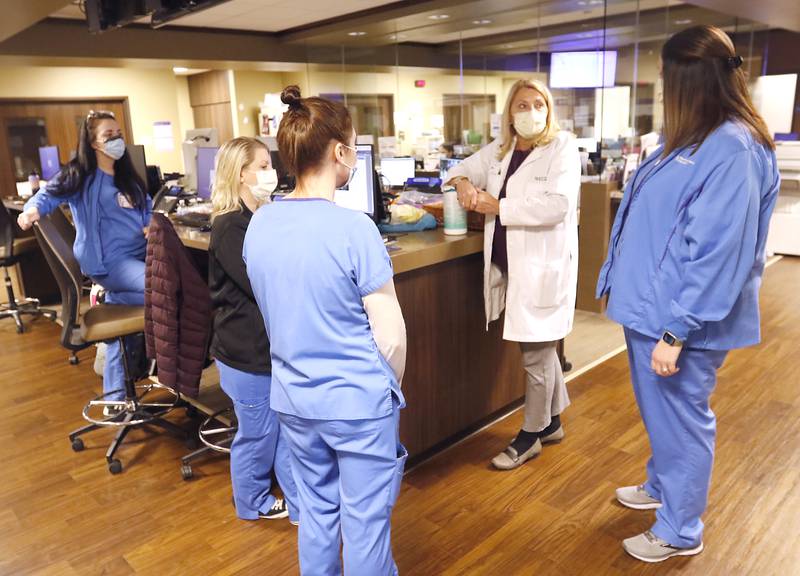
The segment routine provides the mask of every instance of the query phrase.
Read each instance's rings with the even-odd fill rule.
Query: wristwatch
[[[670,346],[675,347],[682,347],[684,343],[669,331],[665,331],[661,339],[663,341]]]

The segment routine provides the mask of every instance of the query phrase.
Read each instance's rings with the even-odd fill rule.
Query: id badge
[[[122,208],[128,209],[132,209],[133,207],[129,200],[124,194],[120,192],[121,193],[117,193],[117,201],[118,205]]]

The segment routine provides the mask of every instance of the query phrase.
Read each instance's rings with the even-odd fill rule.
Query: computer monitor
[[[381,173],[389,182],[390,186],[395,187],[403,187],[408,179],[415,177],[415,159],[411,157],[396,157],[392,158],[383,158],[381,161]]]
[[[132,162],[134,169],[143,182],[147,183],[147,174],[145,154],[145,150],[143,145],[126,144],[127,152]]]
[[[356,171],[349,185],[336,191],[334,200],[337,205],[362,212],[375,219],[375,178],[373,162],[373,150],[371,145],[356,145]]]
[[[59,152],[57,146],[47,146],[39,148],[39,155],[41,167],[41,177],[45,180],[49,180],[53,177],[60,171]]]
[[[197,149],[197,194],[198,198],[206,199],[210,199],[213,174],[215,167],[215,160],[219,148],[213,148],[201,147]]]
[[[440,160],[440,175],[443,185],[447,182],[448,179],[447,172],[462,161],[462,159],[454,158],[444,158]]]

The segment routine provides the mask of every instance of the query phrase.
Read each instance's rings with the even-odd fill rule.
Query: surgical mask
[[[125,154],[126,148],[124,140],[120,137],[105,141],[103,148],[104,153],[115,161],[120,159]]]
[[[255,170],[257,183],[255,185],[247,184],[253,197],[259,202],[267,202],[271,199],[271,195],[277,187],[278,181],[277,173],[275,169]]]
[[[530,139],[539,135],[545,130],[547,121],[547,107],[540,110],[535,109],[527,111],[515,113],[513,117],[513,124],[516,131],[519,136],[525,139]]]
[[[357,165],[350,166],[342,160],[338,160],[349,169],[349,174],[346,182],[341,185],[337,186],[337,189],[342,189],[348,187],[352,180],[355,174],[357,169]],[[342,144],[343,146],[349,149],[356,151],[356,149],[350,146]]]

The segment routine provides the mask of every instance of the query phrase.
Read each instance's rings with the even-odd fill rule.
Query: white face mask
[[[539,110],[534,109],[527,111],[515,113],[513,116],[513,124],[516,131],[519,136],[525,139],[530,139],[539,135],[546,129],[547,117],[548,109],[544,107]]]
[[[349,169],[349,174],[347,180],[342,184],[337,186],[337,189],[342,189],[348,187],[352,180],[356,172],[358,164],[351,166],[342,160],[339,160],[339,162]],[[346,148],[356,151],[356,148],[343,144],[342,145]]]
[[[276,188],[278,183],[278,177],[275,169],[255,170],[257,183],[254,185],[246,183],[253,197],[260,203],[269,202],[272,194]]]

